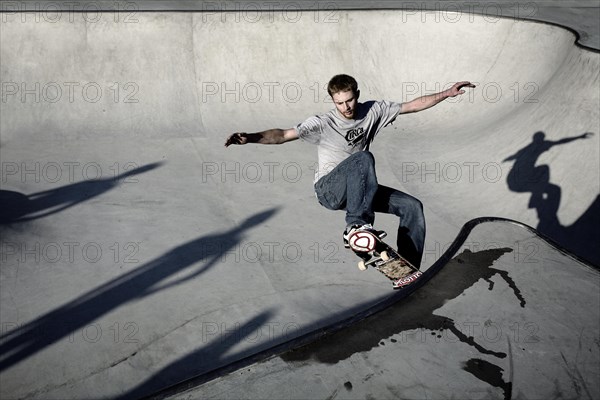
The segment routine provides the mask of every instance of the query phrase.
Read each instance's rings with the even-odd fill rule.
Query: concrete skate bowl
[[[373,146],[381,183],[409,192],[424,201],[428,226],[424,268],[437,261],[467,220],[481,216],[500,216],[530,224],[575,253],[597,264],[599,170],[598,53],[579,48],[571,31],[541,23],[448,14],[424,24],[419,14],[385,11],[340,11],[333,13],[271,13],[260,17],[194,13],[148,12],[122,18],[108,12],[89,20],[78,14],[49,22],[10,16],[0,26],[2,99],[0,120],[4,199],[28,199],[27,208],[19,204],[17,214],[2,215],[2,240],[9,240],[3,270],[2,318],[5,325],[2,397],[112,397],[141,386],[147,393],[280,344],[303,331],[293,328],[282,334],[281,327],[325,327],[391,297],[388,283],[375,273],[361,274],[352,267],[356,259],[339,248],[338,238],[344,215],[322,209],[311,194],[316,148],[299,141],[282,146],[222,147],[229,132],[293,126],[307,117],[332,108],[324,87],[331,76],[343,72],[357,77],[362,100],[387,99],[401,102],[442,89],[459,80],[470,80],[479,86],[459,99],[447,101],[423,113],[401,116],[383,131]],[[41,262],[27,253],[37,242],[42,249],[104,249],[105,256],[92,266],[90,253],[79,263],[41,252]],[[279,330],[250,341],[239,337],[256,324]],[[203,345],[208,350],[188,363],[174,364]],[[377,225],[394,233],[395,221],[378,216]],[[177,366],[153,383],[144,381],[172,364]],[[493,243],[472,243],[473,248],[493,247]],[[62,370],[50,367],[59,359],[66,365]]]
[[[143,13],[89,21],[83,18],[64,18],[56,23],[3,23],[3,82],[7,101],[3,103],[2,142],[53,140],[55,134],[63,140],[99,135],[106,139],[165,140],[180,138],[206,140],[215,146],[198,146],[211,162],[225,158],[212,153],[227,132],[292,126],[307,117],[332,108],[324,88],[330,76],[344,71],[358,78],[362,100],[384,98],[401,102],[446,88],[454,81],[468,79],[479,85],[466,96],[446,103],[429,112],[400,118],[375,145],[382,180],[413,193],[454,229],[446,243],[465,220],[484,215],[508,217],[530,224],[598,265],[600,256],[590,243],[596,243],[598,215],[598,54],[575,46],[572,32],[542,23],[447,13],[427,19],[417,13],[382,11],[272,13],[257,14]],[[289,149],[307,177],[315,157],[311,148]],[[261,162],[259,171],[241,168],[239,174],[245,182],[272,172]],[[34,79],[40,88],[24,88],[13,86]],[[249,155],[236,148],[235,160]],[[587,139],[568,141],[589,132]],[[217,178],[226,173],[219,168]]]

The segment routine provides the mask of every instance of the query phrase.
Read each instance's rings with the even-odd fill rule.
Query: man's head
[[[328,92],[332,99],[337,109],[342,116],[348,119],[353,119],[356,113],[356,107],[358,103],[358,99],[360,94],[356,80],[351,76],[343,74],[333,76],[328,84]]]
[[[540,131],[537,131],[533,136],[533,142],[543,142],[545,138],[545,133]]]

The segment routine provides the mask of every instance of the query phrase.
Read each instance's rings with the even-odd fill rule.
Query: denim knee
[[[423,219],[423,205],[421,201],[414,197],[410,197],[396,198],[392,197],[390,200],[390,207],[391,213],[403,219],[409,218],[410,219]]]
[[[413,197],[413,201],[409,204],[411,208],[410,213],[413,217],[413,218],[417,218],[422,221],[424,215],[423,208],[423,203],[419,200]]]
[[[369,151],[361,151],[352,155],[353,158],[358,161],[365,162],[368,164],[374,165],[375,163],[375,158],[373,154]]]

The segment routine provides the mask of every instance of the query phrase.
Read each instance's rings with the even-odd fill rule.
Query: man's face
[[[346,91],[335,92],[332,96],[333,101],[337,109],[342,116],[348,119],[353,119],[355,115],[356,111],[356,107],[358,102],[358,94],[355,94],[350,90]]]

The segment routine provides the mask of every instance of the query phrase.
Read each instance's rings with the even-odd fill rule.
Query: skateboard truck
[[[361,270],[366,270],[368,266],[378,261],[387,261],[391,258],[388,253],[381,245],[385,245],[382,239],[387,236],[387,233],[383,231],[376,232],[369,230],[358,230],[349,235],[348,242],[351,249],[363,259],[358,264],[358,268]]]

